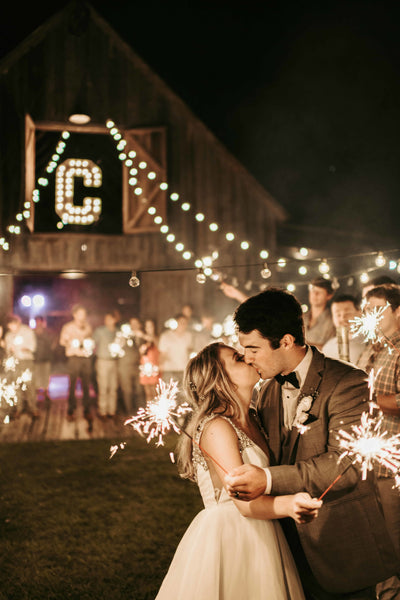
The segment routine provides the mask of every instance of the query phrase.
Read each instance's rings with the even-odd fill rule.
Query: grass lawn
[[[62,442],[37,442],[0,445],[1,460],[0,465],[0,600],[16,600],[93,600],[149,600],[154,599],[178,543],[187,526],[202,505],[196,486],[178,476],[176,465],[172,464],[169,455],[174,448],[177,438],[171,435],[166,441],[166,446],[157,448],[138,437],[130,437],[126,447],[109,460],[110,440],[98,440]]]

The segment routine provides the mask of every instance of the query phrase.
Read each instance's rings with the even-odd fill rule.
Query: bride
[[[306,493],[276,497],[266,495],[249,502],[230,498],[224,486],[224,474],[245,462],[265,467],[269,466],[267,441],[250,406],[253,389],[259,378],[255,369],[244,362],[243,356],[233,348],[217,342],[207,346],[188,362],[184,378],[184,390],[194,409],[190,423],[186,429],[194,441],[182,434],[179,441],[178,462],[181,476],[197,482],[205,507],[194,519],[181,540],[158,594],[155,600],[303,600],[304,596],[295,564],[277,518],[290,517],[303,525],[316,517],[321,502],[312,498]]]

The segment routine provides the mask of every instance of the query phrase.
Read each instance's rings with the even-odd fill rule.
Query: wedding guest
[[[309,309],[304,315],[305,338],[307,343],[316,347],[321,350],[324,344],[330,339],[335,336],[335,330],[329,306],[329,302],[333,295],[333,290],[331,281],[322,277],[317,277],[310,283],[308,292],[309,304]]]
[[[351,331],[351,321],[360,316],[361,313],[355,297],[349,294],[342,294],[334,297],[331,303],[331,311],[333,323],[336,329],[336,335],[326,342],[322,348],[322,352],[327,356],[334,359],[341,359],[356,364],[359,357],[365,348],[365,345],[359,337],[353,335]]]
[[[88,422],[89,431],[91,430],[93,417],[91,413],[90,386],[92,379],[92,361],[94,346],[94,342],[92,338],[92,328],[88,321],[86,308],[83,305],[77,304],[71,308],[72,320],[63,325],[60,334],[59,343],[65,350],[65,355],[67,359],[67,366],[69,377],[69,390],[67,416],[67,421],[74,421],[77,403],[75,393],[77,379],[80,378],[82,386],[84,417]]]
[[[365,283],[362,287],[362,298],[364,299],[368,291],[378,286],[388,284],[393,284],[397,285],[393,278],[386,275],[379,275]]]
[[[207,312],[206,312],[201,315],[201,328],[197,331],[195,331],[193,336],[194,342],[194,351],[199,351],[207,345],[211,343],[217,341],[213,335],[213,327],[215,320],[213,315]]]
[[[128,323],[122,324],[120,329],[123,333],[123,343],[122,347],[123,353],[117,360],[118,382],[122,395],[125,411],[127,415],[132,415],[136,412],[138,408],[144,405],[144,391],[139,381],[140,374],[139,370],[140,358],[140,353],[139,349],[145,340],[141,320],[137,317],[131,317]]]
[[[181,387],[183,377],[183,373],[192,352],[194,343],[193,334],[188,328],[188,318],[182,314],[178,314],[175,318],[176,324],[176,328],[167,330],[161,333],[159,342],[160,360],[160,364],[163,375],[163,379],[168,383],[171,378],[177,381],[179,387]]]
[[[36,393],[40,392],[44,393],[44,398],[45,402],[49,407],[50,401],[48,391],[50,379],[52,362],[56,345],[56,339],[53,333],[49,330],[45,317],[38,315],[35,319],[35,324],[36,348],[34,356],[34,373],[33,380]]]
[[[3,370],[3,362],[5,357],[4,338],[4,328],[2,324],[0,324],[0,374]]]
[[[39,417],[39,412],[37,408],[37,400],[33,382],[34,364],[34,355],[36,348],[36,337],[34,331],[27,325],[23,324],[20,316],[13,314],[7,320],[7,332],[4,338],[5,353],[7,357],[13,357],[17,360],[13,376],[16,380],[28,369],[31,374],[31,379],[25,383],[24,390],[21,386],[18,393],[17,409],[15,415],[17,416],[26,409],[34,418]]]
[[[248,503],[229,496],[224,486],[224,474],[235,466],[253,462],[263,467],[269,465],[269,452],[267,440],[249,408],[253,389],[258,380],[258,373],[243,361],[243,356],[234,349],[221,343],[214,343],[207,346],[188,362],[184,378],[184,391],[194,410],[193,415],[187,428],[192,439],[181,435],[178,456],[178,466],[182,477],[189,478],[197,483],[205,507],[194,519],[181,540],[156,600],[248,600],[303,600],[304,596],[294,561],[277,518],[288,517],[296,521],[303,529],[315,519],[322,503],[303,492],[279,497],[264,496]]]
[[[365,312],[386,307],[379,323],[379,332],[383,338],[381,344],[376,347],[366,368],[369,375],[373,367],[375,376],[373,386],[374,398],[383,414],[382,431],[387,431],[387,436],[400,435],[400,287],[394,284],[386,284],[370,289],[366,295]],[[381,600],[389,600],[395,598],[400,598],[400,495],[399,490],[394,488],[395,483],[393,472],[377,462],[375,469],[384,512],[398,557],[398,568],[397,575],[390,578],[377,586],[377,597]]]
[[[327,358],[316,349],[305,344],[302,308],[294,296],[283,290],[271,288],[250,298],[236,309],[235,318],[246,360],[265,382],[260,388],[257,410],[269,441],[270,467],[263,469],[256,465],[244,465],[233,470],[226,478],[230,494],[243,500],[251,500],[265,494],[277,496],[306,491],[313,497],[325,496],[318,519],[304,527],[294,527],[292,522],[284,521],[283,525],[308,597],[319,600],[358,599],[375,599],[375,584],[396,573],[398,562],[383,514],[374,474],[369,471],[364,481],[357,467],[348,456],[341,459],[340,431],[352,431],[360,422],[362,413],[368,410],[369,393],[366,374],[347,363]]]
[[[158,343],[159,339],[157,335],[155,321],[152,319],[146,319],[144,323],[144,336],[146,341],[140,347],[140,376],[139,380],[144,389],[146,403],[150,401],[155,397],[156,391],[156,387],[161,376],[160,367],[160,353],[158,347]]]
[[[180,312],[182,314],[187,318],[187,322],[188,330],[190,331],[195,332],[200,324],[200,322],[198,318],[195,314],[193,305],[189,303],[186,303],[182,305]]]
[[[117,329],[116,324],[116,316],[112,313],[106,313],[104,316],[104,324],[96,328],[93,334],[93,338],[95,343],[95,367],[97,380],[98,398],[98,414],[100,418],[114,417],[116,413],[117,403],[118,376],[117,369],[117,357],[111,353],[110,345],[114,342]]]

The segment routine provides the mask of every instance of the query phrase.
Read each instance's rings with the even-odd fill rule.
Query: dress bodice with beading
[[[241,454],[243,462],[265,468],[269,466],[269,461],[267,456],[263,450],[248,437],[246,433],[236,426],[230,418],[214,413],[203,418],[199,424],[194,435],[192,458],[195,470],[196,479],[203,501],[205,508],[232,501],[224,487],[219,488],[214,486],[206,459],[199,446],[202,434],[207,423],[216,418],[222,418],[229,422],[237,434],[239,450]]]

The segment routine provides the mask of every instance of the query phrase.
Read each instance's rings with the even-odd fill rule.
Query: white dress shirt
[[[304,357],[294,370],[297,377],[300,388],[299,389],[295,387],[290,383],[286,381],[281,387],[281,397],[283,406],[284,420],[284,425],[288,430],[292,430],[292,425],[294,420],[297,406],[297,401],[302,387],[305,381],[313,356],[311,348],[307,347],[306,353]],[[270,493],[272,486],[272,476],[269,468],[263,468],[266,474],[267,482],[266,488],[264,494],[268,495]]]

